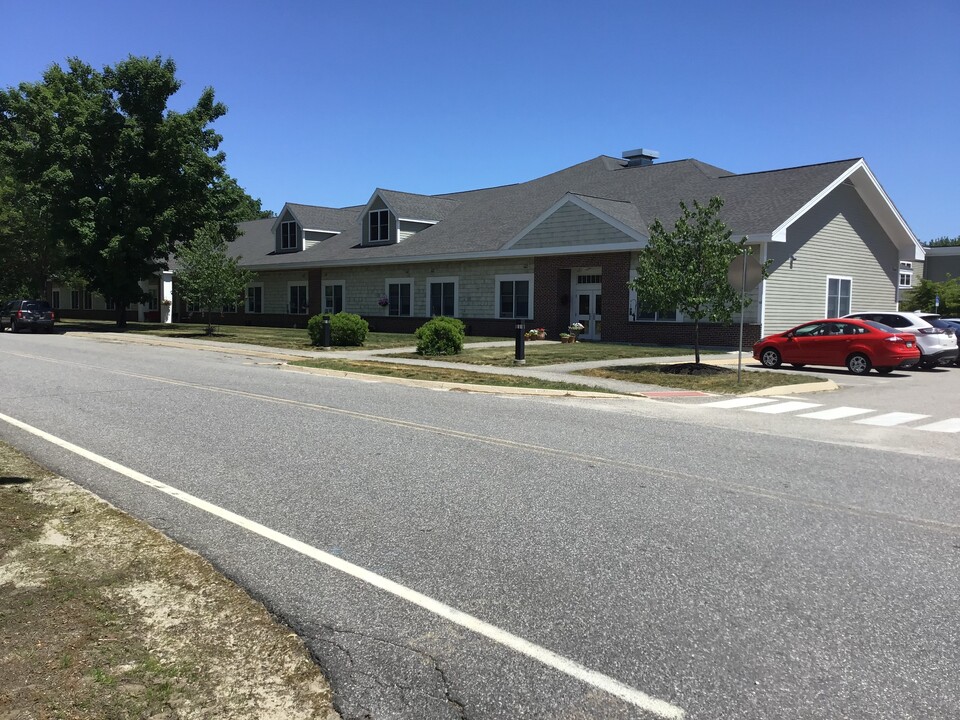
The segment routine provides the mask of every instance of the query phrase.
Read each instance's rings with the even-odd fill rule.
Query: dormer
[[[339,211],[314,206],[296,205],[287,203],[274,223],[273,228],[275,239],[275,253],[283,254],[303,251],[323,241],[340,234],[340,230],[328,229],[328,223],[336,224],[336,218],[327,217],[332,213],[336,215]]]
[[[283,253],[303,251],[303,228],[289,208],[285,207],[276,220],[273,227],[275,238],[275,253]]]
[[[402,242],[413,235],[438,223],[451,211],[459,205],[457,201],[429,196],[377,189],[360,214],[360,221],[362,225],[362,245],[367,246],[394,244]]]

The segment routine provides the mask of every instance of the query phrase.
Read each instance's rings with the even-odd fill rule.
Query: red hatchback
[[[804,324],[782,333],[763,338],[753,346],[753,357],[769,368],[776,368],[786,362],[798,368],[808,365],[845,366],[853,374],[864,375],[874,368],[881,374],[887,374],[900,367],[908,367],[918,363],[921,355],[914,334],[902,332],[876,322],[846,318],[821,320]]]

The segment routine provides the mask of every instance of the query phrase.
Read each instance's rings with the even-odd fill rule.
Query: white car
[[[951,327],[936,327],[931,320],[939,320],[939,314],[892,311],[881,311],[879,312],[858,312],[849,314],[844,317],[874,321],[897,329],[907,331],[915,335],[921,354],[921,358],[918,367],[928,369],[941,365],[952,365],[959,357],[957,333]]]

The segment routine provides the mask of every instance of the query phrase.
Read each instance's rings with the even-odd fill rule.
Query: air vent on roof
[[[644,166],[651,165],[660,155],[659,151],[641,148],[641,149],[630,150],[622,152],[622,156],[627,162],[627,167]]]

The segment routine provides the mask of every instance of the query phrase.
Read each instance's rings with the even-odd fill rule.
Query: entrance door
[[[601,332],[601,318],[602,312],[601,293],[599,289],[592,290],[578,289],[576,293],[576,299],[574,321],[582,324],[585,329],[580,335],[581,339],[594,340],[600,340]]]

